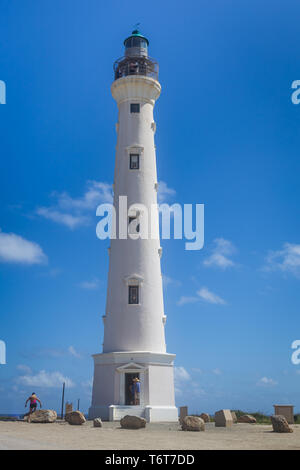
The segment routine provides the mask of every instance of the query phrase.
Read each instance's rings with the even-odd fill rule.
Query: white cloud
[[[291,273],[297,277],[300,277],[300,244],[285,243],[281,250],[275,251],[270,251],[266,259],[266,265],[262,268],[266,271],[276,271],[276,270],[284,272]]]
[[[45,358],[53,358],[57,359],[65,357],[67,357],[71,355],[75,357],[82,357],[82,354],[79,354],[72,345],[65,349],[58,349],[50,348],[40,349],[34,350],[30,352],[25,352],[21,355],[26,358],[28,359]]]
[[[47,257],[44,253],[41,247],[36,243],[23,238],[20,236],[13,233],[5,233],[0,230],[0,262],[18,263],[27,264],[39,264],[47,262]]]
[[[181,282],[177,280],[163,274],[162,276],[163,278],[163,284],[165,287],[171,284],[175,285],[176,286],[180,286],[181,284]]]
[[[30,367],[26,365],[21,364],[17,366],[17,369],[23,372],[23,373],[30,374],[32,373],[32,371]]]
[[[220,268],[224,270],[235,265],[235,264],[229,257],[235,252],[235,248],[233,244],[228,240],[221,238],[216,238],[214,241],[214,246],[212,250],[212,254],[203,262],[204,266],[211,267],[211,266]]]
[[[88,181],[87,184],[88,188],[84,194],[81,198],[73,198],[66,192],[58,193],[60,192],[53,192],[52,195],[53,197],[57,198],[58,205],[61,209],[66,210],[96,210],[97,205],[101,203],[113,203],[112,185],[107,183],[95,181]]]
[[[68,350],[71,355],[77,358],[80,358],[81,356],[75,349],[73,346],[69,346]]]
[[[273,386],[277,385],[277,382],[271,378],[263,377],[257,382],[258,387],[259,386]]]
[[[16,380],[19,383],[25,386],[39,387],[44,388],[56,388],[61,387],[64,381],[67,387],[73,387],[74,385],[73,381],[69,378],[63,375],[59,372],[46,372],[45,370],[41,370],[41,371],[34,375],[32,373],[18,377]]]
[[[87,189],[83,196],[78,198],[73,198],[66,192],[54,192],[50,195],[57,201],[49,207],[41,207],[37,208],[36,213],[45,218],[52,221],[66,226],[72,230],[80,226],[87,225],[91,222],[90,211],[96,211],[97,206],[101,203],[112,203],[113,201],[112,185],[107,183],[95,181],[87,181]]]
[[[202,370],[199,368],[192,368],[193,371],[197,373],[202,374]]]
[[[194,396],[202,396],[206,393],[195,380],[194,382],[186,369],[182,366],[174,367],[174,377],[175,391],[176,395],[183,395],[187,388],[187,382],[188,384],[188,388],[190,393]],[[191,369],[198,373],[202,373],[201,369],[195,369]]]
[[[93,380],[89,380],[81,383],[82,389],[83,387],[84,392],[87,396],[91,398],[92,394]]]
[[[79,284],[79,288],[80,287],[87,290],[95,290],[99,288],[99,282],[101,282],[97,279],[95,279],[91,281],[83,281]]]
[[[91,211],[95,212],[98,205],[102,203],[113,203],[113,194],[112,185],[108,183],[91,180],[87,182],[87,188],[83,195],[77,198],[71,197],[67,191],[59,192],[55,191],[50,195],[55,202],[47,207],[43,206],[36,209],[36,214],[44,218],[65,226],[72,230],[91,223]],[[176,191],[168,186],[164,181],[160,181],[158,187],[158,202],[160,203],[165,201],[176,194]]]
[[[222,304],[222,305],[226,304],[225,300],[223,299],[219,296],[212,292],[206,287],[202,287],[201,289],[196,292],[197,296],[181,296],[177,303],[178,306],[182,306],[188,304],[199,302],[201,299],[207,302],[215,304]]]
[[[167,183],[163,182],[165,181],[160,181],[158,185],[158,202],[160,203],[164,202],[168,199],[173,196],[175,196],[176,192],[174,189],[168,187]]]
[[[217,304],[224,304],[226,303],[225,300],[220,297],[212,292],[207,288],[206,287],[202,287],[197,293],[201,299],[202,299],[210,303]]]
[[[69,213],[63,213],[57,210],[50,208],[45,207],[41,207],[36,210],[37,214],[47,219],[52,221],[66,226],[72,230],[80,226],[89,224],[89,218],[85,216],[68,214]]]
[[[194,303],[199,301],[199,299],[198,297],[190,296],[181,296],[177,303],[178,306],[182,306],[190,303]]]
[[[82,387],[91,389],[93,385],[93,380],[88,380],[81,383],[81,385]]]
[[[220,369],[216,368],[211,371],[216,375],[221,375],[221,373],[222,373]]]
[[[174,368],[174,375],[175,381],[187,381],[191,378],[189,374],[183,366],[179,366]]]

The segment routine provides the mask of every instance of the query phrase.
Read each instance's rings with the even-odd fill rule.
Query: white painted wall
[[[156,240],[131,240],[111,240],[104,339],[103,352],[122,351],[143,351],[166,352],[165,340],[163,320],[164,312],[161,271],[159,251],[160,246],[158,216],[155,227]],[[155,186],[157,182],[156,157],[154,141],[153,106],[160,93],[160,85],[156,80],[142,76],[129,76],[116,80],[112,85],[112,93],[118,104],[119,114],[114,184],[114,202],[118,217],[119,196],[128,195],[128,207],[133,204],[141,203],[147,207],[150,213],[151,204],[157,204],[157,191]],[[142,281],[140,287],[140,305],[128,305],[128,285],[127,278],[137,274]],[[130,148],[138,149],[140,153],[140,170],[129,170],[129,158]],[[134,102],[140,103],[140,113],[130,113],[130,105]],[[136,153],[137,149],[131,152]]]
[[[175,406],[174,385],[173,366],[167,365],[149,365],[148,373],[149,381],[149,404],[156,406]]]

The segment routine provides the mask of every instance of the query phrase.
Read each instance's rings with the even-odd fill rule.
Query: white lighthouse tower
[[[166,353],[165,336],[164,332],[166,317],[164,312],[161,267],[160,260],[162,252],[159,239],[159,223],[157,205],[157,183],[156,156],[154,138],[156,127],[153,117],[153,110],[155,102],[160,95],[161,87],[158,81],[158,64],[148,56],[148,40],[136,30],[124,41],[125,55],[114,64],[115,80],[111,87],[112,94],[118,105],[117,141],[114,183],[114,206],[116,210],[116,238],[111,240],[109,251],[109,267],[106,312],[103,317],[104,327],[103,353],[94,355],[94,377],[92,403],[89,412],[89,418],[100,417],[107,420],[118,420],[127,414],[145,417],[149,421],[178,421],[178,414],[175,406],[173,364],[175,355]],[[143,221],[147,220],[148,212],[149,232],[145,235]]]

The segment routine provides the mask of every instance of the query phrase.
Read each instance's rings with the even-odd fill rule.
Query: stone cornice
[[[128,351],[123,352],[117,352],[94,354],[93,356],[95,365],[100,364],[125,364],[129,362],[146,363],[149,365],[172,365],[176,356],[175,354],[165,353],[160,353],[140,351]]]
[[[113,82],[111,86],[111,91],[114,98],[117,101],[118,105],[124,101],[133,100],[148,102],[153,105],[158,98],[161,91],[161,87],[160,83],[156,80],[150,77],[135,75],[129,75],[129,76],[121,78]]]

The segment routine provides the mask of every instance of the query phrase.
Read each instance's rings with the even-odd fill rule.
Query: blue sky
[[[123,42],[137,21],[150,41],[150,55],[159,61],[162,92],[155,109],[158,177],[166,191],[161,195],[167,203],[205,203],[205,245],[201,251],[185,251],[183,241],[162,240],[167,344],[168,352],[176,353],[176,401],[178,406],[187,404],[193,412],[213,412],[223,407],[271,412],[274,403],[292,403],[300,413],[300,367],[291,363],[291,343],[300,337],[299,139],[300,107],[291,102],[291,83],[300,78],[298,50],[300,4],[296,1],[233,1],[139,2],[84,0],[2,0],[0,19],[0,80],[6,81],[7,105],[0,105],[1,164],[0,179],[1,208],[0,229],[0,337],[7,345],[7,365],[0,365],[0,412],[20,413],[29,393],[36,391],[47,408],[59,409],[61,381],[67,380],[66,399],[75,403],[78,397],[85,412],[89,408],[93,367],[91,354],[101,352],[103,329],[101,317],[105,309],[108,242],[96,239],[96,205],[109,197],[114,168],[116,105],[110,93],[114,61],[123,55]]]

